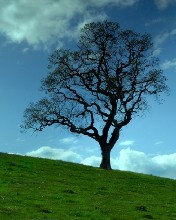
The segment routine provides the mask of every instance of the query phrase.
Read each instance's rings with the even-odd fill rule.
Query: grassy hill
[[[147,219],[168,220],[172,220],[176,219],[176,181],[152,176],[120,171],[108,171],[100,169],[71,163],[35,158],[4,154],[0,154],[0,220],[44,220],[82,220],[86,219],[91,220],[143,220]]]

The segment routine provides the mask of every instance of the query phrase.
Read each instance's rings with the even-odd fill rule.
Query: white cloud
[[[137,151],[132,150],[129,148],[125,149],[123,149],[121,150],[118,158],[116,158],[112,161],[117,169],[124,170],[132,171],[142,173],[148,173],[148,166],[150,163],[149,164],[149,159],[145,153]]]
[[[16,142],[24,142],[26,140],[20,137],[18,137],[17,139],[16,137]]]
[[[175,37],[176,33],[176,28],[171,31],[171,35]]]
[[[156,36],[154,40],[155,46],[158,46],[162,44],[169,38],[170,34],[170,32],[167,32],[160,34]]]
[[[47,44],[54,42],[60,44],[64,37],[74,38],[76,29],[79,25],[79,19],[83,24],[85,20],[89,20],[96,19],[101,17],[101,14],[98,10],[98,17],[96,11],[100,7],[112,4],[115,6],[131,6],[139,0],[95,0],[97,1],[91,0],[87,1],[77,0],[61,0],[57,1],[45,0],[20,0],[10,1],[2,0],[0,3],[0,33],[5,35],[10,41],[19,43],[25,41],[29,44],[35,46],[41,43],[47,46]],[[55,42],[57,38],[58,42]]]
[[[163,44],[168,40],[172,39],[174,36],[174,39],[176,34],[176,30],[175,28],[169,31],[158,34],[154,39],[154,55],[158,55],[160,54],[162,49],[161,46]]]
[[[153,52],[153,56],[157,57],[158,56],[161,54],[162,49],[160,48],[155,48]]]
[[[29,51],[29,48],[25,48],[21,51],[24,53],[25,53]]]
[[[101,160],[101,158],[96,156],[92,156],[88,157],[81,161],[80,163],[86,165],[92,166],[99,167]]]
[[[74,144],[78,142],[77,138],[73,137],[66,137],[68,138],[64,138],[60,140],[61,143],[66,144],[73,143]]]
[[[61,160],[73,162],[79,162],[81,160],[81,156],[78,154],[70,150],[59,149],[57,148],[52,148],[48,146],[43,146],[36,150],[29,152],[26,153],[27,156],[37,157],[46,158],[57,160]]]
[[[129,148],[120,151],[119,157],[114,160],[113,159],[114,165],[114,167],[121,170],[125,170],[142,173],[149,174],[157,175],[158,176],[172,178],[176,179],[176,153],[171,154],[167,155],[161,155],[152,157],[142,152],[136,151]]]
[[[117,169],[122,170],[154,175],[164,177],[176,179],[176,153],[166,155],[162,155],[152,156],[139,151],[133,150],[129,147],[125,149],[122,149],[117,157],[111,156],[111,164],[113,169]],[[99,167],[101,160],[101,156],[94,156],[86,157],[77,153],[70,149],[65,150],[63,149],[54,148],[47,146],[43,146],[36,150],[26,153],[27,156],[39,157],[44,158],[74,162],[92,166]]]
[[[134,140],[126,140],[121,142],[118,144],[121,146],[129,146],[134,144]]]
[[[164,69],[168,69],[172,68],[176,69],[176,58],[173,58],[175,59],[165,61],[164,63],[163,61],[162,68]]]
[[[158,8],[158,9],[162,10],[167,8],[169,6],[174,4],[175,2],[176,4],[176,0],[154,0],[154,2]]]
[[[111,159],[111,164],[113,169],[117,169],[127,171],[137,172],[139,173],[150,174],[163,177],[176,179],[176,153],[171,154],[167,155],[161,155],[152,157],[148,155],[143,152],[133,150],[129,148],[125,149],[122,149],[119,154],[119,156],[115,158],[113,156]],[[92,156],[85,159],[80,162],[86,165],[90,165],[94,166],[99,167],[100,161],[101,161],[101,157],[96,157]]]
[[[112,4],[122,6],[130,6],[134,4],[140,0],[125,0],[127,1],[119,0],[95,0],[97,1],[93,0],[88,1],[90,2],[90,5],[95,4],[97,6],[103,6],[107,4]]]
[[[145,23],[145,25],[146,27],[160,23],[165,21],[163,18],[159,17],[157,18]]]
[[[172,153],[174,154],[166,155],[160,155],[152,158],[153,165],[154,163],[156,167],[156,168],[157,169],[153,170],[153,173],[160,176],[167,177],[171,178],[176,179],[176,153]]]
[[[163,141],[158,141],[153,144],[156,146],[164,144],[163,143]]]

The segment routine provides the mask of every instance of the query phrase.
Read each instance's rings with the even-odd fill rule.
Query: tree
[[[55,51],[49,58],[49,66],[50,72],[42,81],[41,89],[46,93],[46,97],[35,103],[31,103],[24,113],[23,130],[32,129],[35,131],[42,131],[45,127],[53,125],[59,125],[68,129],[73,133],[86,135],[98,142],[100,146],[102,154],[102,159],[100,167],[106,169],[111,169],[110,158],[110,152],[119,138],[120,130],[129,123],[135,115],[146,109],[148,104],[147,97],[152,96],[159,97],[161,93],[167,90],[166,80],[159,66],[159,62],[157,57],[153,56],[153,49],[150,35],[136,33],[131,30],[121,30],[118,23],[107,21],[100,22],[94,22],[86,24],[80,31],[80,37],[77,46],[77,50],[68,50],[60,49]]]

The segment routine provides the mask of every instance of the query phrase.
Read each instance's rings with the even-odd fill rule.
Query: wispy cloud
[[[16,137],[16,142],[24,142],[26,140],[24,138],[18,137],[17,139]]]
[[[163,143],[163,141],[158,141],[153,144],[156,146],[164,144]]]
[[[104,12],[101,13],[98,9],[101,7],[111,4],[118,7],[126,7],[131,6],[139,0],[95,0],[97,1],[91,0],[87,1],[77,0],[62,0],[58,1],[44,0],[32,0],[28,1],[18,0],[13,1],[0,1],[0,33],[7,37],[9,41],[17,43],[24,41],[26,41],[29,45],[36,46],[40,44],[46,45],[51,43],[62,44],[63,38],[74,38],[78,27],[80,22],[82,23],[86,20],[90,20],[103,19],[104,15]],[[94,13],[98,10],[99,13]],[[90,8],[91,6],[91,10],[87,10]],[[57,38],[58,42],[55,42]]]
[[[154,39],[154,54],[155,52],[157,56],[160,52],[161,53],[163,45],[166,41],[172,39],[174,37],[175,39],[176,33],[176,28],[171,29],[173,30],[167,31],[166,31],[157,35]]]
[[[169,37],[170,36],[170,32],[166,32],[162,33],[156,36],[154,40],[155,46],[159,46],[165,42]]]
[[[121,142],[118,144],[121,146],[130,146],[134,144],[134,140],[126,140]]]
[[[170,60],[165,60],[167,61],[163,62],[162,67],[164,69],[168,69],[172,68],[176,69],[176,58],[174,58]]]
[[[24,53],[25,53],[29,51],[29,48],[25,48],[21,51]]]
[[[154,2],[158,8],[158,9],[163,10],[170,6],[171,6],[176,3],[176,0],[154,0]]]
[[[159,17],[157,18],[145,23],[145,25],[146,27],[160,23],[164,22],[165,20],[163,18]]]
[[[68,144],[71,143],[76,144],[78,141],[76,137],[66,137],[68,138],[64,138],[59,141],[64,144]]]

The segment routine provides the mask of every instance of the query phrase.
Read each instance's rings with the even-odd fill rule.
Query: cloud
[[[111,160],[111,164],[113,169],[117,169],[126,171],[130,171],[139,173],[150,174],[163,177],[176,179],[176,153],[171,154],[167,155],[160,155],[152,157],[148,155],[143,152],[133,150],[129,148],[127,148],[121,150],[118,157],[112,157]],[[85,159],[80,162],[86,165],[89,165],[98,167],[100,163],[101,159],[101,157],[97,157],[93,156]]]
[[[61,143],[66,144],[73,143],[74,144],[78,142],[77,138],[73,137],[66,137],[68,138],[64,138],[60,140]]]
[[[155,19],[154,19],[149,22],[146,22],[145,25],[146,27],[160,23],[165,21],[163,18],[159,17]]]
[[[24,53],[25,53],[29,51],[29,48],[25,48],[21,51]]]
[[[111,164],[113,169],[136,172],[139,173],[150,174],[163,177],[169,178],[176,179],[176,153],[165,155],[160,155],[152,156],[142,152],[134,150],[128,147],[127,149],[122,149],[117,157],[111,156]],[[75,153],[74,150],[69,149],[63,150],[65,149],[54,148],[47,146],[43,146],[36,150],[26,153],[27,156],[46,158],[57,160],[61,160],[79,163],[86,165],[92,166],[99,167],[101,161],[101,157],[93,155],[89,157],[84,156],[79,153]]]
[[[145,153],[133,150],[132,150],[129,148],[125,149],[122,149],[120,152],[119,157],[115,158],[112,160],[112,164],[114,164],[114,167],[118,168],[116,169],[132,171],[142,173],[150,173],[148,166],[150,164],[149,161],[150,160]]]
[[[47,44],[56,43],[60,43],[66,38],[72,39],[76,36],[76,32],[80,22],[84,23],[85,20],[103,19],[104,15],[102,11],[103,17],[98,9],[103,6],[111,5],[111,4],[118,7],[123,6],[125,7],[134,5],[138,0],[95,0],[97,1],[91,0],[87,1],[77,0],[58,0],[60,1],[52,0],[29,0],[31,1],[24,0],[20,0],[10,1],[2,0],[0,3],[0,33],[7,37],[9,41],[17,43],[21,43],[23,41],[27,42],[29,45],[36,46],[40,44],[47,46]]]
[[[162,10],[165,9],[171,5],[174,5],[172,4],[176,3],[176,0],[154,0],[154,2],[158,8],[158,9]]]
[[[38,157],[52,159],[57,160],[61,160],[73,162],[79,162],[81,160],[81,156],[78,154],[70,150],[59,149],[57,148],[52,148],[48,146],[43,146],[36,150],[29,152],[26,153],[27,156]]]
[[[164,144],[163,143],[163,141],[158,141],[153,144],[156,146]]]
[[[140,0],[125,0],[127,1],[119,0],[99,0],[93,1],[95,0],[91,0],[89,1],[91,5],[94,4],[96,5],[94,6],[102,6],[110,4],[112,4],[124,7],[127,6],[131,6]]]
[[[164,69],[168,69],[172,68],[176,69],[176,58],[175,58],[171,60],[165,60],[167,61],[163,62],[162,67]]]
[[[100,157],[95,156],[92,156],[88,157],[81,161],[80,163],[86,165],[92,166],[99,167],[101,159]]]
[[[160,55],[162,50],[161,48],[154,48],[153,55],[154,56],[156,57]]]
[[[17,139],[16,137],[16,142],[24,142],[26,140],[24,138],[18,137]]]
[[[155,54],[159,54],[161,51],[162,50],[161,45],[165,43],[168,39],[172,39],[174,37],[175,39],[176,32],[176,28],[173,29],[169,31],[164,32],[157,35],[154,39],[154,47],[155,51],[154,52]]]
[[[129,146],[134,144],[134,140],[126,140],[121,142],[118,144],[121,146]]]
[[[167,32],[160,34],[156,36],[154,40],[155,46],[158,46],[162,44],[169,38],[170,34],[170,32]]]

